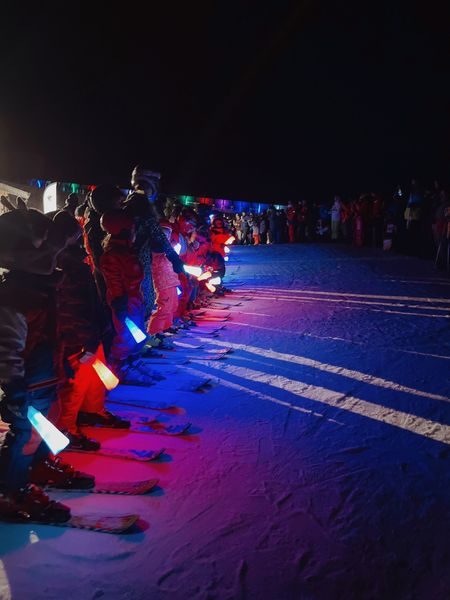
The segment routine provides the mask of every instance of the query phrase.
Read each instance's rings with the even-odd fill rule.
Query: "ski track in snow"
[[[114,412],[159,418],[166,424],[193,422],[189,436],[173,437],[113,431],[88,430],[110,447],[145,449],[167,448],[167,455],[161,461],[142,463],[72,453],[67,457],[76,467],[96,474],[99,482],[160,478],[159,488],[147,496],[107,496],[53,493],[76,511],[138,512],[142,517],[142,528],[122,536],[41,526],[0,524],[0,600],[78,599],[259,599],[294,600],[450,598],[450,555],[448,548],[450,481],[449,281],[434,271],[431,263],[385,253],[323,244],[233,248],[229,264],[228,287],[237,281],[234,295],[227,296],[233,304],[250,295],[254,299],[229,308],[232,319],[216,338],[198,334],[179,341],[212,349],[230,346],[235,350],[221,361],[196,361],[175,367],[154,365],[169,378],[149,388],[122,388],[113,396],[117,400],[174,404],[177,408],[158,412],[116,404],[109,406]],[[214,384],[207,393],[192,393],[187,389],[202,378]]]

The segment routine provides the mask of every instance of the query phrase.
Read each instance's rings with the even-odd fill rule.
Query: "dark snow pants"
[[[29,481],[29,473],[32,465],[45,459],[49,453],[48,448],[34,429],[27,418],[11,415],[9,419],[10,427],[0,450],[0,490],[7,492],[13,492],[25,486]],[[39,344],[31,353],[25,361],[25,380],[28,387],[36,384],[55,381],[55,376],[53,350],[49,344]],[[56,383],[27,393],[26,404],[31,405],[46,416],[50,406],[56,399]],[[6,395],[1,402],[7,400]]]

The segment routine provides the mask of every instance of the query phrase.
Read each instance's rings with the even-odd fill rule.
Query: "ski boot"
[[[129,429],[131,425],[130,421],[124,419],[104,409],[103,411],[98,413],[84,412],[79,412],[77,420],[77,426],[112,428],[117,429]]]
[[[156,336],[160,341],[160,345],[157,347],[162,350],[172,350],[176,349],[172,341],[166,336],[162,333],[159,334],[156,334],[155,338]]]
[[[94,476],[75,470],[75,468],[64,462],[58,457],[51,458],[50,456],[32,467],[30,477],[31,482],[40,486],[58,489],[92,489],[95,485],[95,480]]]
[[[75,450],[90,451],[94,452],[97,451],[101,448],[101,444],[96,440],[88,438],[85,434],[78,430],[77,432],[73,432],[65,431],[64,433],[69,439],[69,444],[67,450],[77,451]]]
[[[15,493],[9,494],[0,494],[0,519],[25,522],[30,521],[42,523],[64,523],[70,520],[71,517],[70,508],[61,503],[53,501],[37,486],[33,484],[29,484]]]
[[[147,366],[143,360],[135,360],[132,362],[123,364],[118,375],[122,384],[126,385],[147,386],[155,385],[156,382],[165,379],[165,377],[154,371],[153,372],[149,366]]]
[[[174,327],[176,327],[178,331],[178,329],[185,330],[189,330],[190,328],[190,326],[187,320],[183,318],[179,317],[174,320]]]

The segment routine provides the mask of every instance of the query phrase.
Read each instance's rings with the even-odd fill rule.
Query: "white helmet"
[[[144,191],[151,198],[157,195],[159,186],[159,182],[161,178],[161,174],[157,172],[152,171],[141,166],[142,165],[138,165],[132,170],[131,183],[133,189],[137,189],[139,188]]]

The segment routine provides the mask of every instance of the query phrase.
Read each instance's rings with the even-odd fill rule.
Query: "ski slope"
[[[79,512],[140,513],[140,529],[122,536],[41,526],[0,524],[0,600],[81,599],[268,599],[272,600],[450,598],[448,534],[450,517],[450,280],[433,270],[431,263],[370,250],[320,244],[232,248],[227,286],[233,288],[231,318],[217,337],[203,334],[179,338],[181,342],[211,349],[231,348],[235,351],[217,362],[192,359],[188,365],[154,366],[169,378],[150,388],[121,388],[111,395],[111,410],[138,417],[158,415],[165,424],[193,423],[189,435],[179,437],[110,431],[88,430],[111,448],[166,449],[167,455],[158,462],[141,463],[72,453],[65,456],[79,468],[97,475],[99,481],[132,481],[159,477],[159,487],[147,496],[97,496],[93,494],[53,494]],[[205,393],[191,393],[189,385],[206,378],[214,385]],[[125,406],[122,402],[156,406],[164,402],[174,407],[164,411]]]

